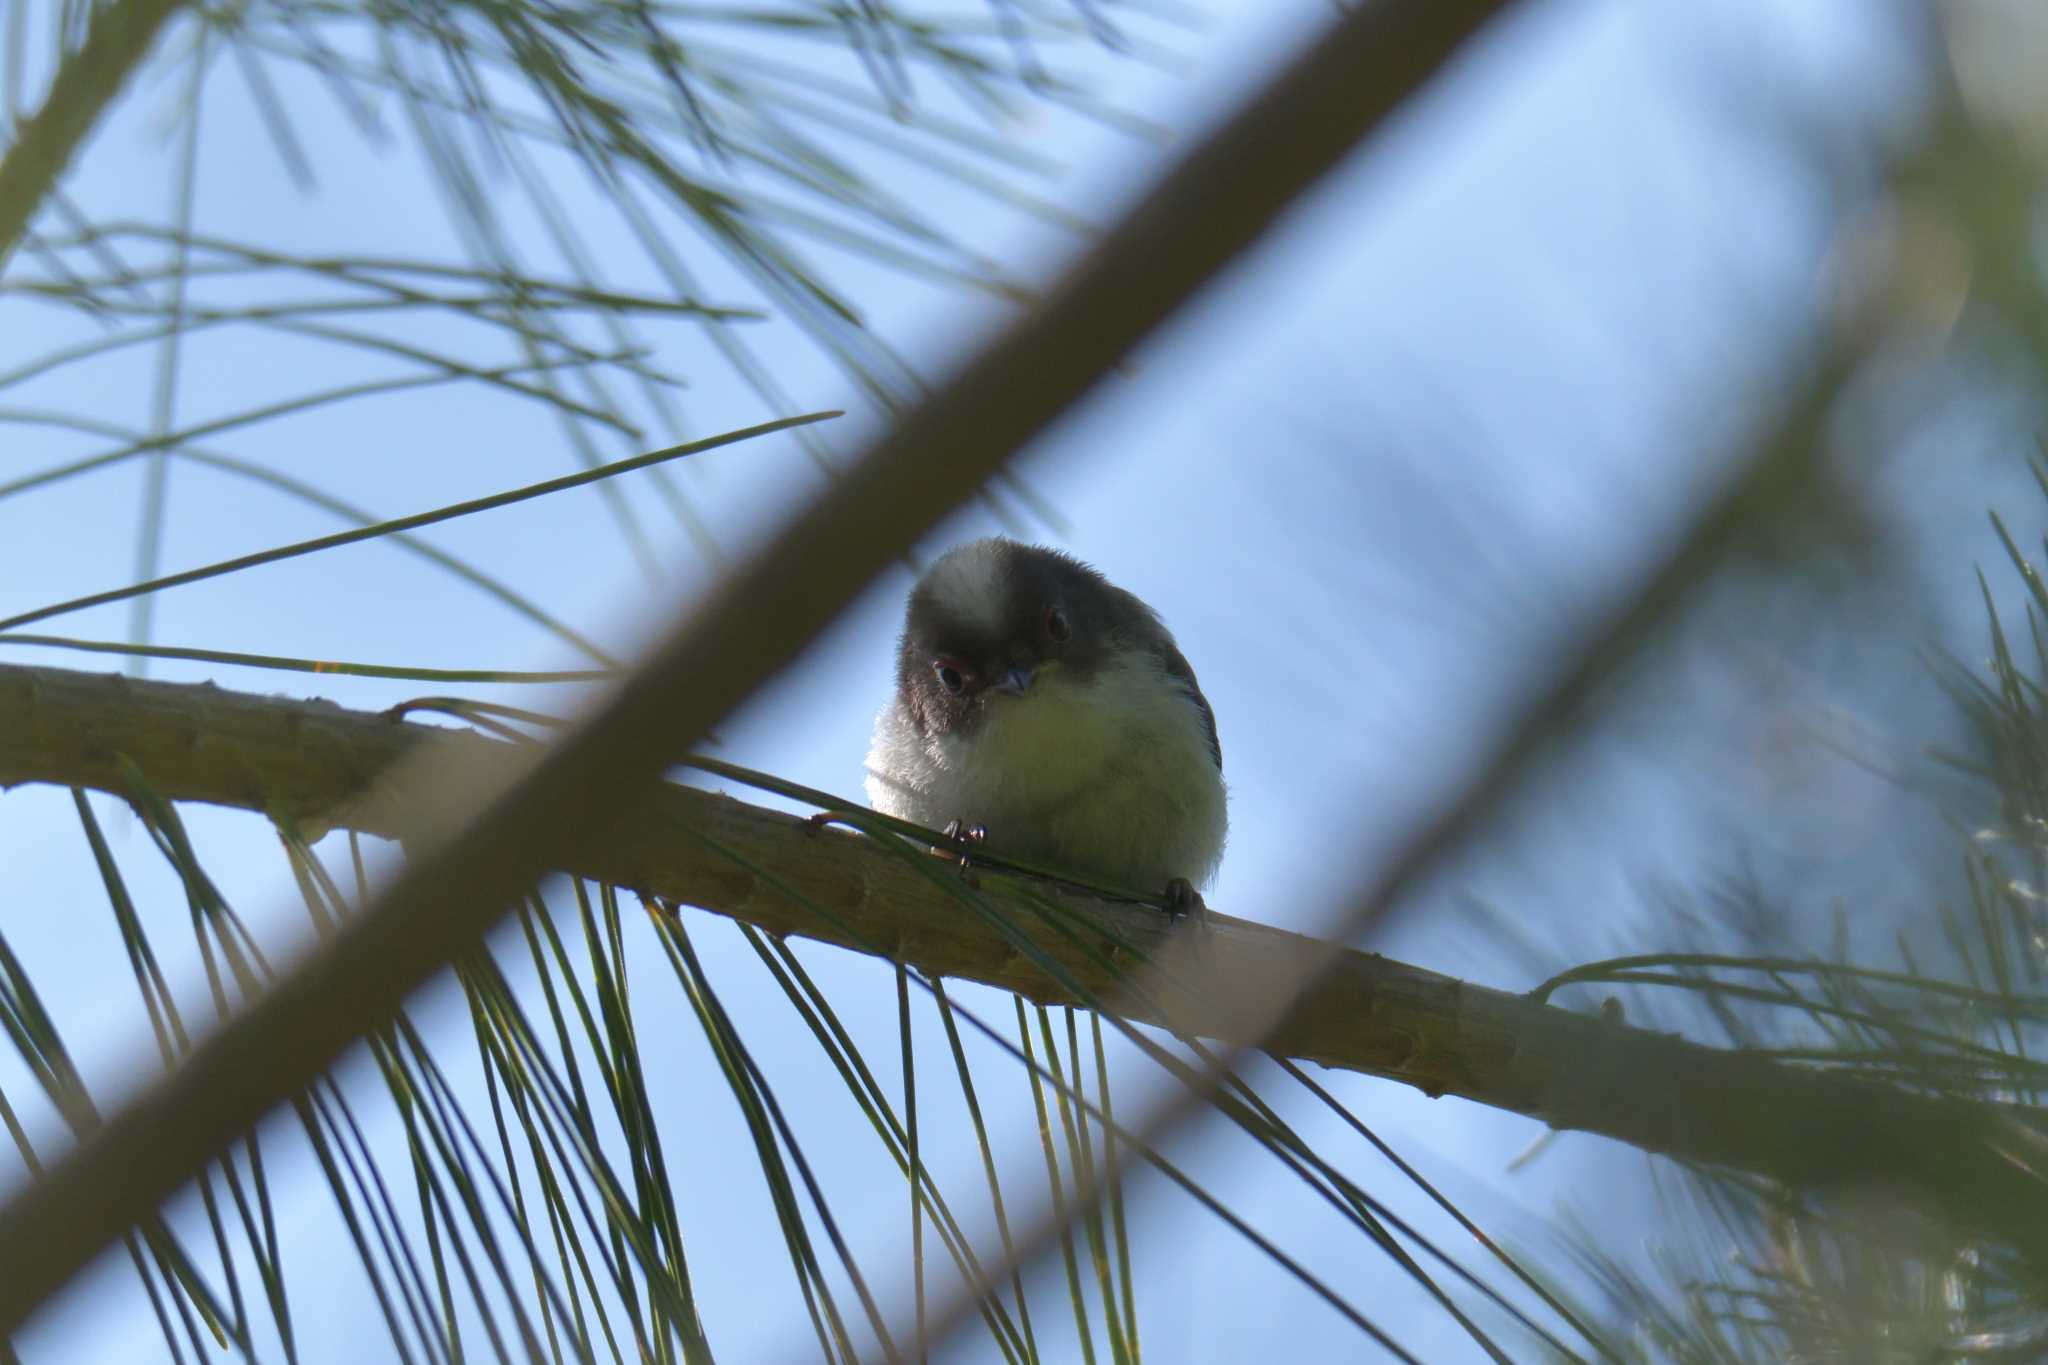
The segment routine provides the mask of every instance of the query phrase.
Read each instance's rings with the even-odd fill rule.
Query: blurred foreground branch
[[[1190,152],[1013,327],[979,350],[698,603],[678,618],[608,699],[478,809],[462,804],[457,833],[416,847],[403,872],[358,916],[211,1036],[169,1077],[133,1098],[87,1141],[0,1208],[0,1330],[9,1330],[98,1251],[283,1098],[303,1090],[350,1044],[388,1019],[408,992],[467,950],[547,864],[541,854],[568,830],[598,841],[647,782],[798,653],[885,566],[1098,383],[1186,301],[1262,237],[1292,202],[1391,119],[1507,4],[1507,0],[1387,0],[1352,11]]]
[[[942,885],[872,841],[708,792],[659,784],[596,836],[566,835],[547,862],[568,872],[712,910],[763,928],[893,957],[929,974],[981,982],[1046,1002],[1109,1006],[1137,1021],[1409,1083],[1685,1159],[1744,1169],[1807,1188],[1874,1183],[1922,1191],[1963,1225],[2010,1241],[2043,1266],[2048,1190],[2031,1171],[2048,1152],[2034,1111],[1946,1100],[1803,1069],[1759,1055],[1708,1048],[1350,950],[1327,966],[1327,944],[1218,914],[1207,930],[1169,925],[1155,909],[1066,896],[1073,921],[1100,928],[1100,942],[1078,941],[1020,901],[1009,902],[1015,925],[1061,965],[1064,981],[1024,954],[999,928],[964,910]],[[40,781],[128,795],[133,770],[161,797],[257,810],[289,824],[346,827],[393,838],[431,834],[454,793],[491,789],[524,769],[520,747],[474,734],[308,701],[51,669],[0,667],[0,787]],[[1249,1022],[1312,974],[1315,980],[1270,1039]],[[1150,960],[1141,999],[1129,988],[1139,959]],[[987,873],[997,894],[1010,879]]]

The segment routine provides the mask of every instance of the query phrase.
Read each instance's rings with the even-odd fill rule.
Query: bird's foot
[[[1205,924],[1209,912],[1202,897],[1187,878],[1176,877],[1168,882],[1162,897],[1169,917],[1175,920],[1188,918],[1198,925]]]
[[[988,835],[986,826],[978,824],[969,825],[964,820],[954,819],[942,830],[949,847],[943,850],[934,850],[956,858],[958,868],[971,884],[976,884],[971,872],[972,849],[976,846],[986,842]]]

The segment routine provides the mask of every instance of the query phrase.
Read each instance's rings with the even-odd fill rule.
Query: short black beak
[[[998,690],[1014,696],[1022,696],[1027,690],[1032,682],[1035,670],[1028,667],[1014,667],[1005,671],[998,679],[996,685]]]

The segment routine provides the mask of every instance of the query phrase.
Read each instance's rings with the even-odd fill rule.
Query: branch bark
[[[1328,967],[1329,944],[1217,913],[1205,929],[1169,925],[1152,909],[1068,896],[1065,902],[1101,939],[1079,945],[1012,898],[1014,920],[1071,978],[1060,981],[916,869],[866,838],[701,790],[660,784],[594,839],[570,834],[546,855],[561,870],[717,912],[768,930],[896,958],[933,975],[973,980],[1050,1003],[1107,1003],[1130,1019],[1386,1078],[1616,1139],[1651,1152],[1749,1170],[1803,1187],[1869,1180],[1924,1189],[1972,1225],[2031,1249],[2047,1226],[2041,1183],[2029,1171],[2042,1160],[2042,1135],[2027,1112],[1945,1102],[1642,1030],[1347,949]],[[526,767],[519,747],[475,734],[309,701],[63,670],[0,666],[0,787],[45,782],[128,795],[120,759],[130,760],[161,797],[248,809],[311,827],[342,826],[397,839],[435,834],[449,794],[508,779]],[[1237,1016],[1295,986],[1314,968],[1321,974],[1269,1040]],[[1128,989],[1137,953],[1153,961],[1144,999]],[[712,845],[771,871],[782,890]],[[1010,879],[989,875],[983,885],[1000,903]]]

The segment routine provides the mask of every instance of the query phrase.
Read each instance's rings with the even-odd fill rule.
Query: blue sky
[[[1867,164],[1911,92],[1904,44],[1862,5],[1533,5],[1284,221],[1269,240],[1018,462],[1062,526],[1037,528],[1154,603],[1176,633],[1216,711],[1233,799],[1230,851],[1209,901],[1234,916],[1313,929],[1485,750],[1492,717],[1553,664],[1558,640],[1623,590],[1719,472],[1802,347],[1842,200],[1790,130],[1810,118]],[[1686,727],[1670,720],[1607,735],[1371,947],[1505,989],[1655,932],[1646,880],[1690,875],[1767,831],[1731,831],[1727,808],[1749,797],[1691,769]],[[155,618],[163,642],[439,666],[573,666],[558,643],[461,585],[377,544],[165,594]],[[392,516],[563,472],[572,461],[553,422],[499,396],[443,387],[330,408],[218,439]],[[1541,1125],[1351,1075],[1322,1078],[1483,1223],[1543,1256],[1564,1206],[1631,1245],[1655,1224],[1643,1160],[1594,1138],[1568,1137],[1510,1174]],[[402,151],[363,149],[321,99],[292,91],[322,152],[316,193],[294,194],[241,84],[217,69],[209,86],[198,222],[225,231],[412,254],[453,239]],[[1147,28],[1186,60],[1170,72],[1077,55],[1113,101],[1173,131],[1162,143],[1047,111],[1018,142],[1067,168],[1041,190],[1100,223],[1328,14],[1321,4],[1217,6],[1196,31]],[[1146,1350],[1167,1361],[1350,1356],[1359,1338],[1198,1208],[1142,1180],[1135,1191]],[[642,483],[624,484],[665,565],[649,579],[596,496],[559,497],[440,528],[433,536],[626,653],[713,573]],[[719,1252],[695,1266],[726,1359],[804,1355],[782,1251],[717,1234],[764,1211],[730,1104],[701,1103],[705,1051],[649,951],[641,1036],[675,1041],[671,1120],[684,1133],[686,1232]],[[62,793],[25,790],[0,799],[0,849],[18,897],[0,927],[57,994],[59,1020],[90,1077],[133,1075],[142,1015],[105,975],[122,959]],[[906,570],[895,570],[721,730],[725,757],[829,790],[856,795],[871,716],[886,695]],[[1321,1267],[1425,1360],[1463,1360],[1474,1348],[1284,1175],[1208,1129],[1175,1147],[1220,1195]],[[140,468],[0,501],[5,612],[128,580]],[[214,335],[188,348],[180,421],[389,369],[318,346]],[[1010,309],[821,249],[816,259],[881,333],[932,372]],[[332,521],[247,484],[182,465],[172,472],[167,568],[332,530]],[[676,475],[726,546],[743,547],[824,482],[793,441],[720,451]],[[851,1110],[736,938],[712,921],[696,932],[786,1095],[803,1096],[822,1132]],[[160,211],[174,145],[161,133],[176,86],[161,81],[127,102],[74,178],[73,191],[103,215]],[[148,1349],[156,1330],[110,1257],[23,1337],[25,1359],[95,1359]],[[873,167],[950,230],[1027,279],[1048,279],[1074,239],[879,157]],[[231,899],[278,945],[302,943],[284,866],[257,821],[200,811],[190,818]],[[872,1179],[874,1154],[822,1142],[815,1155],[868,1262],[882,1266],[902,1235],[898,1188]],[[821,950],[806,956],[876,1058],[893,1055],[894,1002],[883,967]],[[768,415],[682,328],[652,329],[694,381],[681,402],[694,435]],[[770,325],[761,344],[801,406],[848,406],[841,453],[880,420],[821,357]],[[56,377],[37,399],[146,423],[150,372],[139,353],[131,370]],[[153,674],[377,706],[421,689],[159,664]],[[1424,1217],[1417,1199],[1327,1117],[1290,1098],[1282,1107],[1398,1207]],[[1861,778],[1834,769],[1769,790],[1773,811],[1837,806]],[[1014,1161],[1037,1159],[1026,1093],[983,1084]],[[367,1302],[343,1294],[310,1310],[309,1338],[348,1348]],[[18,426],[10,473],[103,445]],[[325,1189],[303,1165],[285,1186],[286,1220],[322,1216]],[[130,821],[121,852],[166,908],[179,905]],[[1003,527],[975,506],[926,539],[925,551]],[[466,1048],[452,991],[425,991],[418,1013]],[[46,628],[112,638],[126,612],[105,608]],[[597,245],[622,278],[647,274],[617,232]],[[1137,1113],[1163,1083],[1124,1056]],[[943,1042],[926,1019],[920,1053],[943,1075]],[[97,661],[13,650],[8,660],[99,667]],[[707,298],[737,285],[715,263],[702,269]],[[1704,683],[1684,706],[1736,705]],[[14,1096],[27,1082],[8,1058],[0,1082]]]

